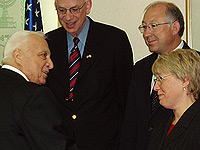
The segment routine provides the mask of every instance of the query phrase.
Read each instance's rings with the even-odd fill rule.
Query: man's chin
[[[44,85],[46,83],[46,79],[45,79],[41,81],[39,81],[40,86],[41,85]]]
[[[158,53],[158,49],[153,47],[149,47],[149,51],[153,53]]]
[[[151,49],[148,50],[152,53],[156,53],[156,51]]]

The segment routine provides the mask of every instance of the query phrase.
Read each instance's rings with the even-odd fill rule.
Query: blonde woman
[[[173,111],[167,118],[162,118],[162,122],[157,122],[157,125],[154,129],[151,137],[149,143],[149,150],[190,150],[200,150],[200,103],[198,99],[200,88],[200,57],[195,50],[186,50],[180,49],[175,51],[170,52],[159,57],[154,63],[152,67],[152,71],[156,78],[156,82],[154,88],[154,90],[158,92],[159,99],[160,104],[164,107]]]

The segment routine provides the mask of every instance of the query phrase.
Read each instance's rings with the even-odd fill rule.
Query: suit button
[[[76,115],[72,115],[72,119],[76,120],[75,119],[78,117]]]
[[[153,129],[153,127],[149,127],[148,131],[151,132]]]

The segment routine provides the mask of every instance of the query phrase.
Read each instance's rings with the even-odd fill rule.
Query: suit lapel
[[[178,125],[174,127],[165,140],[164,145],[163,143],[163,147],[164,147],[173,142],[174,142],[175,139],[179,138],[182,134],[186,132],[184,128],[180,125],[176,124]],[[166,127],[166,132],[164,133],[167,133],[170,125],[169,125],[167,129]],[[167,135],[165,134],[164,134],[165,136]],[[170,123],[171,125],[171,122]]]
[[[77,82],[82,78],[89,68],[98,55],[100,51],[98,47],[98,43],[99,44],[102,37],[95,37],[98,35],[94,32],[96,32],[94,28],[95,28],[95,22],[93,21],[89,18],[90,20],[90,27],[89,29],[87,38],[84,51],[83,56],[81,60],[81,62],[79,74],[77,80]]]
[[[160,124],[157,125],[155,129],[157,131],[152,135],[153,139],[153,142],[157,143],[159,150],[160,149],[164,149],[164,147],[165,147],[169,144],[173,142],[174,142],[175,138],[176,139],[184,133],[184,131],[182,127],[180,126],[182,125],[175,126],[172,131],[171,131],[167,137],[166,136],[167,134],[172,121],[172,119],[174,115],[172,114],[167,117],[167,120]]]
[[[191,123],[197,114],[199,113],[200,109],[200,103],[198,99],[190,108],[186,110],[178,122],[169,134],[165,141],[164,145],[163,146],[163,147],[168,145],[169,144],[175,141],[175,139],[176,139],[183,135],[183,134],[186,135],[187,131],[187,130],[189,127]]]
[[[167,140],[166,136],[168,132],[168,130],[171,124],[172,120],[172,119],[174,115],[170,115],[168,119],[167,118],[167,122],[162,126],[164,127],[161,126],[162,129],[163,127],[163,131],[159,134],[162,134],[161,138],[159,140],[161,141],[159,147],[164,147],[166,144],[166,138]]]
[[[55,38],[54,43],[49,43],[54,45],[50,46],[50,47],[54,49],[50,51],[52,52],[51,56],[52,60],[55,65],[53,69],[52,68],[52,72],[55,72],[57,77],[62,79],[59,80],[62,81],[62,88],[59,88],[63,91],[60,91],[60,95],[62,95],[62,97],[66,98],[66,96],[62,94],[65,93],[69,92],[69,73],[68,56],[68,50],[67,39],[67,35],[66,30],[62,27],[58,29],[58,33],[51,38]],[[48,34],[47,37],[48,39]],[[53,71],[54,70],[56,71]]]

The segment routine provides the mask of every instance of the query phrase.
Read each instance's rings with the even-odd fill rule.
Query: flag
[[[41,14],[40,4],[39,0],[26,0],[25,7],[25,28],[24,28],[25,30],[36,31],[43,31],[42,19]]]

